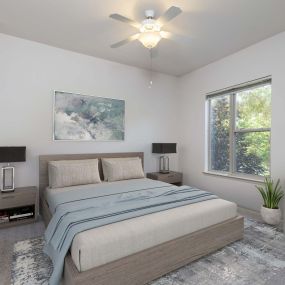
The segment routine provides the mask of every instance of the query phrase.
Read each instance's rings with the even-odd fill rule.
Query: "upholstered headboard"
[[[50,161],[67,160],[76,160],[91,159],[95,159],[95,158],[99,159],[99,171],[101,179],[103,180],[103,172],[101,159],[104,158],[112,158],[135,157],[140,157],[142,161],[142,165],[144,165],[144,153],[142,152],[129,152],[127,153],[104,153],[82,154],[67,154],[45,155],[40,155],[39,158],[39,186],[40,198],[44,197],[43,196],[44,191],[48,185],[49,184],[48,173],[48,162]]]

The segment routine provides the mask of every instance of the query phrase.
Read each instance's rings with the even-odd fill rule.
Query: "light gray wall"
[[[205,147],[206,140],[205,127],[205,94],[210,92],[270,75],[272,76],[272,126],[271,149],[271,161],[272,175],[275,179],[280,178],[283,186],[285,189],[285,147],[284,142],[285,136],[284,132],[285,126],[285,32],[261,42],[230,56],[202,68],[181,78],[179,84],[180,95],[179,105],[181,126],[179,144],[180,142],[180,149],[179,153],[181,166],[183,170],[186,183],[192,185],[209,190],[229,200],[234,201],[243,207],[255,210],[259,210],[262,201],[254,186],[254,183],[203,174],[205,167],[205,158],[206,154]]]
[[[79,54],[2,34],[0,34],[0,146],[11,145],[27,145],[27,163],[15,163],[16,169],[16,186],[38,185],[38,154],[105,152],[145,151],[145,171],[152,171],[157,170],[157,156],[151,155],[151,142],[176,142],[177,136],[176,94],[177,84],[177,78],[157,73],[153,73],[153,87],[148,89],[150,73],[144,70],[119,64],[104,60]],[[53,90],[67,91],[126,100],[126,110],[125,141],[121,142],[53,142],[52,137],[52,117]],[[173,169],[177,169],[177,155],[173,155],[171,161]]]

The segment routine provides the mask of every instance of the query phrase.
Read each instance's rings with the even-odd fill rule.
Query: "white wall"
[[[11,145],[27,145],[27,163],[15,163],[16,169],[16,186],[38,185],[38,154],[116,152],[145,151],[145,171],[152,171],[157,170],[157,157],[151,154],[151,142],[177,142],[176,92],[177,88],[177,78],[157,73],[153,75],[153,89],[148,89],[149,73],[144,70],[119,64],[104,60],[79,54],[2,34],[0,34],[0,146]],[[52,142],[52,114],[53,90],[69,91],[105,97],[118,98],[126,100],[126,109],[125,142]],[[177,168],[177,156],[173,155],[171,161],[173,170]]]
[[[225,198],[236,202],[243,207],[255,210],[259,210],[261,203],[261,199],[255,188],[253,183],[221,177],[207,175],[202,173],[205,166],[205,95],[206,93],[249,81],[269,75],[272,75],[272,123],[271,160],[272,174],[273,178],[280,178],[285,189],[285,146],[284,142],[285,138],[285,32],[261,42],[189,74],[180,79],[180,104],[179,111],[181,124],[180,141],[180,162],[183,170],[186,184],[195,185],[203,189],[207,189]]]
[[[205,94],[209,92],[272,74],[272,166],[272,174],[274,178],[280,177],[285,189],[285,172],[284,168],[285,156],[284,138],[285,118],[285,33],[282,33],[180,78],[155,73],[153,89],[148,89],[149,72],[144,70],[119,64],[16,38],[0,34],[0,145],[27,145],[27,163],[16,163],[16,186],[33,185],[38,183],[38,154],[105,152],[145,151],[145,171],[153,171],[157,169],[157,157],[151,154],[151,143],[161,141],[176,142],[178,138],[180,162],[178,166],[177,155],[172,156],[172,169],[182,168],[186,184],[194,185],[204,189],[212,191],[225,198],[236,202],[241,206],[255,210],[259,209],[261,201],[253,183],[213,176],[203,174],[205,154]],[[52,142],[52,108],[53,90],[68,91],[126,100],[126,138],[124,142]]]

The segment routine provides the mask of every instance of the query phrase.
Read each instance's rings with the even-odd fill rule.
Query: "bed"
[[[69,253],[65,256],[63,284],[93,284],[98,285],[127,284],[144,284],[186,264],[198,258],[216,250],[243,237],[243,218],[237,215],[235,204],[221,199],[215,199],[183,206],[122,221],[108,225],[84,231],[76,235],[71,245]],[[100,175],[103,181],[103,174],[100,159],[106,157],[140,157],[143,164],[143,153],[118,153],[114,154],[90,154],[68,155],[56,155],[40,156],[39,175],[41,209],[46,225],[53,216],[49,205],[53,201],[53,192],[48,190],[48,170],[47,166],[49,161],[99,158],[99,169]],[[109,187],[109,184],[123,189],[126,185],[143,183],[145,185],[163,187],[166,183],[143,178],[126,181],[108,182],[100,184],[99,188]],[[93,185],[75,186],[55,190],[60,192],[77,191],[81,188],[93,187]]]

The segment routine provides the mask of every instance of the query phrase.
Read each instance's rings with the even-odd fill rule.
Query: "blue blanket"
[[[45,233],[45,251],[53,261],[54,269],[49,284],[54,285],[59,284],[61,277],[64,263],[64,259],[71,245],[73,239],[75,235],[83,231],[132,218],[153,213],[189,204],[217,198],[215,195],[204,191],[187,186],[183,186],[179,187],[164,183],[158,182],[150,182],[146,179],[139,179],[135,182],[131,182],[123,184],[123,188],[115,183],[110,185],[106,184],[76,190],[57,194],[53,196],[53,200],[50,206],[54,214]]]

